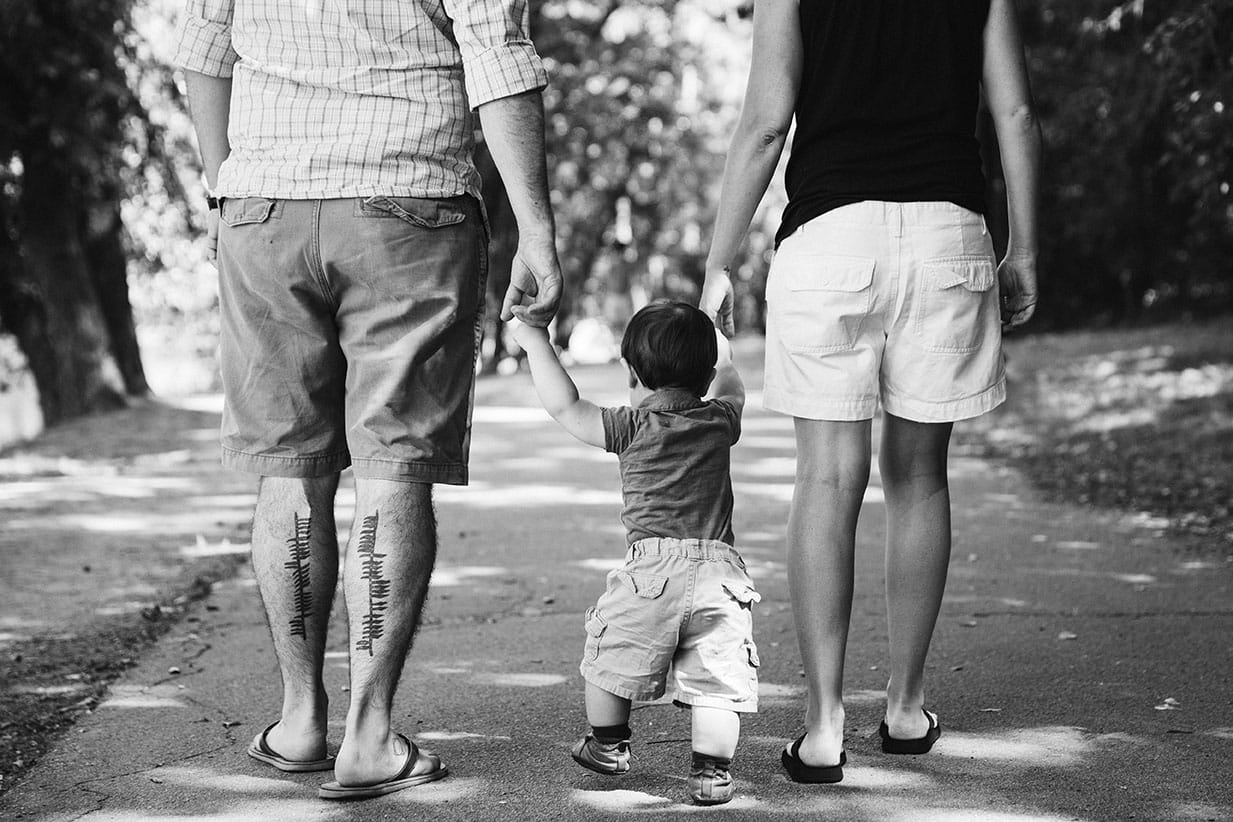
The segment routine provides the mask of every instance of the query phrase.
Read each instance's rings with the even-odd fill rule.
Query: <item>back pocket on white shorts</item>
[[[958,256],[928,260],[922,263],[912,326],[918,342],[925,350],[946,353],[968,353],[981,348],[987,333],[991,314],[996,315],[996,274],[993,260],[986,255],[973,256]]]
[[[798,353],[819,353],[851,350],[872,304],[872,283],[875,266],[874,258],[789,252],[775,256],[770,275],[771,279],[779,281],[773,289],[767,304],[779,337],[789,350]]]

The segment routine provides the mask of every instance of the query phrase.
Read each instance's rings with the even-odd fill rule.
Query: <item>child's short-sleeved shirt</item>
[[[667,388],[655,391],[637,407],[602,408],[606,451],[618,454],[624,502],[622,518],[630,544],[645,538],[657,537],[711,539],[733,544],[732,516],[733,496],[730,475],[730,448],[740,436],[740,409],[728,399],[703,400],[683,389]]]

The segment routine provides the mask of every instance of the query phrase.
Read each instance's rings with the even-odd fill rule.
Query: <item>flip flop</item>
[[[883,719],[878,730],[882,740],[882,749],[884,753],[902,755],[919,755],[929,752],[936,741],[941,735],[940,722],[937,715],[921,708],[929,723],[928,731],[922,737],[911,739],[901,739],[895,738],[890,735],[888,726]]]
[[[840,782],[843,778],[843,767],[846,763],[846,751],[841,751],[839,764],[830,766],[812,766],[803,762],[799,755],[799,749],[804,740],[806,735],[802,734],[789,748],[781,753],[781,762],[791,780],[798,783],[815,784],[828,784]]]
[[[255,737],[247,750],[248,756],[285,772],[312,772],[333,770],[336,757],[328,756],[322,759],[311,761],[300,761],[287,759],[276,752],[269,746],[267,738],[268,734],[278,723],[277,721],[268,726],[265,730]]]
[[[409,747],[407,759],[403,767],[398,773],[386,780],[374,784],[358,786],[343,786],[337,781],[325,783],[318,788],[318,796],[323,799],[342,800],[363,799],[381,796],[441,779],[449,773],[436,754],[422,750],[403,735],[398,734]],[[428,760],[432,765],[432,769],[424,773],[410,775],[420,760]]]

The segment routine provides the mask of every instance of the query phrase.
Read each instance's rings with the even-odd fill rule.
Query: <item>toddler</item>
[[[624,503],[622,518],[629,539],[625,566],[608,574],[606,591],[586,614],[586,643],[581,669],[590,732],[574,746],[572,757],[582,766],[605,775],[623,774],[630,769],[630,701],[661,698],[671,675],[675,702],[692,710],[692,761],[688,782],[691,800],[704,806],[729,802],[735,791],[730,769],[739,735],[739,714],[756,711],[758,658],[752,635],[752,604],[760,599],[733,544],[730,448],[739,437],[744,391],[727,343],[700,310],[680,302],[659,302],[643,308],[629,321],[620,350],[628,371],[631,406],[604,409],[579,397],[575,384],[558,361],[545,329],[520,324],[513,333],[527,354],[537,394],[552,417],[579,440],[618,454]]]

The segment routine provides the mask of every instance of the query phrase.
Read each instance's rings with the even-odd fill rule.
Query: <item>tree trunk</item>
[[[18,340],[38,387],[45,424],[50,425],[77,415],[121,406],[125,403],[119,372],[111,352],[111,343],[83,250],[76,210],[71,206],[73,189],[64,162],[38,151],[23,153],[24,169],[17,219],[20,230],[21,261],[9,271],[11,278],[6,289],[12,297],[5,305],[5,321]]]
[[[126,393],[133,396],[145,396],[150,392],[141,360],[127,284],[127,260],[123,240],[124,230],[119,211],[120,192],[107,185],[104,190],[104,200],[83,209],[81,236],[85,238],[86,259],[111,345],[111,352],[121,375]]]

